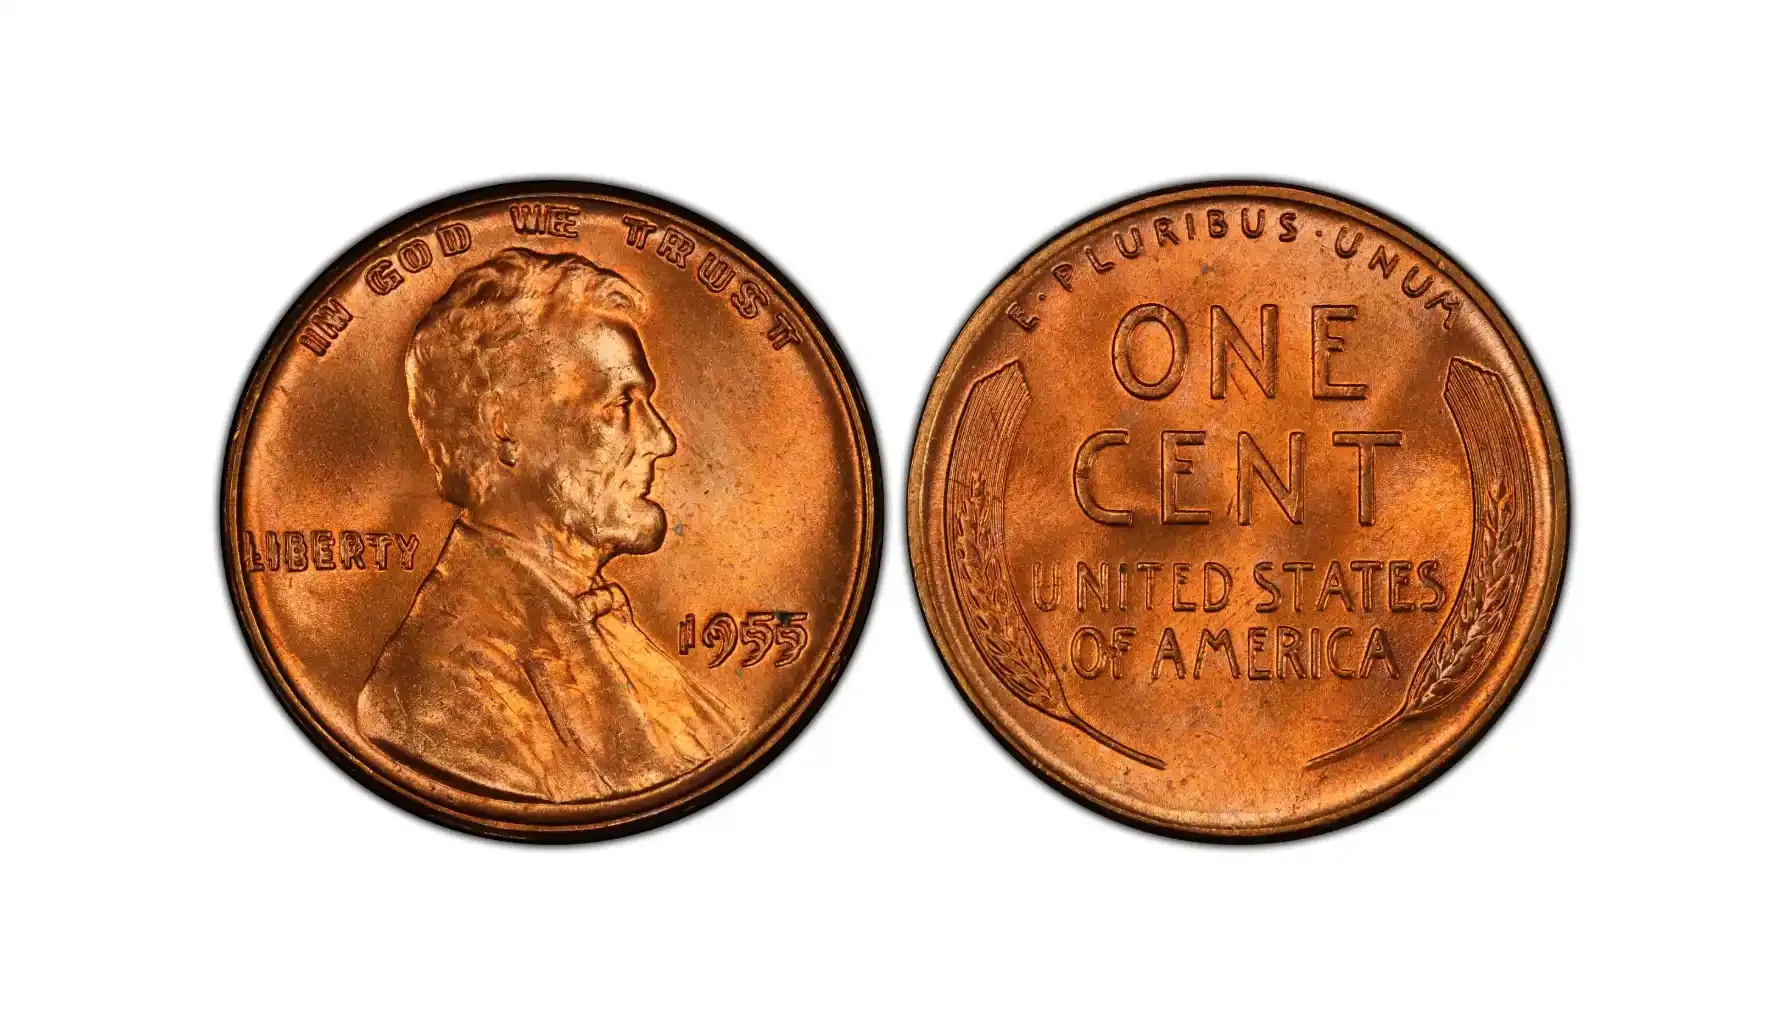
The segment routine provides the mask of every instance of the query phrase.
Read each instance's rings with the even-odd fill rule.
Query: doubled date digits
[[[743,668],[755,667],[776,651],[771,663],[774,667],[784,667],[794,663],[808,647],[811,637],[805,625],[808,612],[749,610],[738,621],[727,611],[717,611],[708,617],[699,632],[695,613],[687,613],[679,624],[679,655],[689,656],[698,645],[713,652],[706,664],[709,669],[719,668],[738,651],[743,652],[738,664]]]

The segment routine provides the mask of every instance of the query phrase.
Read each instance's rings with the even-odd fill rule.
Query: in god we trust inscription
[[[1409,229],[1353,203],[1309,190],[1261,184],[1210,184],[1144,195],[1087,218],[1037,250],[986,297],[949,350],[921,418],[908,484],[910,553],[922,607],[947,666],[975,711],[1022,761],[1062,790],[1121,820],[1171,834],[1214,839],[1284,838],[1330,828],[1381,809],[1433,777],[1482,734],[1520,685],[1544,635],[1562,574],[1567,532],[1565,460],[1549,400],[1521,342],[1494,302],[1459,267]]]
[[[843,357],[804,298],[766,260],[721,228],[660,198],[579,182],[524,182],[455,195],[402,216],[356,245],[305,291],[270,339],[244,394],[225,463],[224,556],[240,619],[266,677],[290,712],[323,750],[374,791],[438,822],[481,834],[539,841],[595,838],[657,825],[720,795],[766,761],[807,719],[839,674],[859,630],[874,576],[879,537],[876,457],[864,407]]]

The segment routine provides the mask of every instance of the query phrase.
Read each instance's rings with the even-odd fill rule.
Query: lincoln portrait
[[[652,401],[656,384],[640,337],[644,297],[627,280],[581,257],[511,249],[461,274],[416,325],[404,362],[410,420],[444,499],[460,509],[443,549],[358,695],[357,724],[363,736],[400,762],[463,789],[511,799],[560,803],[596,800],[643,791],[691,771],[730,747],[743,728],[735,709],[681,668],[637,627],[626,593],[603,575],[606,564],[619,555],[648,555],[662,547],[667,527],[665,510],[650,498],[657,460],[673,455],[678,441]]]

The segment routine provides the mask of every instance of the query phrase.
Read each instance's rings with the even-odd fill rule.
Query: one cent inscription
[[[1426,780],[1480,735],[1517,687],[1543,634],[1562,570],[1566,508],[1562,454],[1547,396],[1515,332],[1476,284],[1421,238],[1385,218],[1323,194],[1271,186],[1210,186],[1145,197],[1089,219],[1043,247],[983,302],[950,350],[925,410],[909,479],[911,555],[927,620],[962,691],[997,734],[1051,781],[1105,811],[1153,829],[1213,838],[1286,836],[1323,829],[1373,811]]]
[[[840,672],[865,610],[878,546],[876,463],[864,409],[840,354],[795,289],[743,243],[695,215],[649,196],[576,183],[499,185],[412,212],[355,247],[317,281],[271,340],[245,394],[226,464],[225,552],[239,614],[266,675],[295,718],[327,752],[376,792],[440,822],[493,836],[547,840],[589,838],[647,827],[701,805],[751,773],[811,712]]]

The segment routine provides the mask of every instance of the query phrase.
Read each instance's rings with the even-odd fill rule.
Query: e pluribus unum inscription
[[[1077,280],[1107,274],[1150,253],[1187,251],[1196,260],[1214,244],[1227,240],[1286,245],[1299,242],[1305,236],[1323,244],[1329,226],[1306,223],[1301,209],[1246,205],[1233,208],[1210,206],[1168,211],[1141,222],[1133,219],[1111,228],[1111,234],[1082,245],[1080,258],[1052,263],[1048,272],[1055,287],[1036,292],[1031,303],[1019,298],[1005,307],[1006,318],[1028,333],[1037,328],[1051,292],[1074,293]],[[1452,327],[1465,299],[1450,287],[1437,284],[1440,274],[1426,265],[1426,261],[1394,238],[1378,234],[1365,264],[1385,282],[1396,283],[1402,296],[1436,315],[1443,327]],[[1340,261],[1351,262],[1366,252],[1365,241],[1375,229],[1348,220],[1331,228],[1330,253]]]

